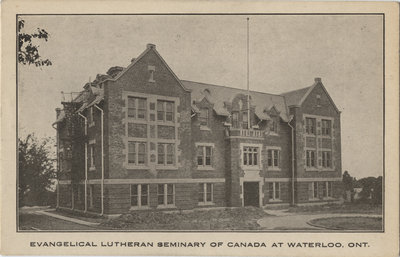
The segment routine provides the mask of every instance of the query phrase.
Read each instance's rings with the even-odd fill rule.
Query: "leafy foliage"
[[[29,134],[25,139],[18,139],[19,143],[19,164],[18,168],[19,182],[18,186],[19,192],[19,201],[20,205],[44,205],[52,190],[53,180],[56,174],[54,163],[55,159],[51,158],[51,154],[50,145],[52,141],[50,138],[46,138],[41,141],[33,134]]]
[[[382,176],[380,176],[376,178],[374,177],[369,177],[363,178],[358,180],[357,183],[362,189],[360,193],[361,201],[366,201],[370,202],[374,204],[381,204],[382,202],[382,195],[383,189],[382,180]]]
[[[343,182],[343,186],[345,191],[349,191],[353,192],[354,185],[353,184],[353,179],[348,172],[349,171],[345,171],[343,174],[342,180]]]
[[[21,19],[18,22],[18,62],[25,65],[28,64],[28,65],[33,64],[38,67],[41,66],[48,66],[53,64],[49,59],[42,59],[39,53],[39,45],[35,45],[33,42],[33,39],[44,39],[47,43],[49,36],[50,36],[46,30],[37,27],[37,32],[29,34],[22,31],[25,25],[25,21]]]

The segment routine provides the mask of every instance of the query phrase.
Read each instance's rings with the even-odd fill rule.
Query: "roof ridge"
[[[293,90],[281,93],[282,96],[288,94],[303,90],[308,89],[314,86],[314,83],[313,85],[305,87],[298,89]]]
[[[232,87],[221,85],[212,84],[208,83],[200,82],[189,80],[187,80],[181,79],[182,82],[189,82],[201,84],[206,85],[220,87],[231,89],[234,89],[242,91],[246,91],[248,90],[244,89]],[[249,91],[251,92],[263,94],[275,96],[283,97],[285,97],[280,94],[275,94],[264,92],[252,90]]]

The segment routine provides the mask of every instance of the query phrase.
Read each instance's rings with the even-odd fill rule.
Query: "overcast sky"
[[[84,84],[99,73],[104,73],[112,66],[127,66],[131,59],[144,51],[147,43],[156,44],[158,51],[180,79],[223,85],[240,88],[246,88],[246,16],[97,16],[25,16],[25,31],[32,32],[36,27],[44,28],[51,36],[48,42],[40,42],[40,54],[52,61],[53,65],[48,67],[19,66],[19,123],[21,136],[34,131],[39,136],[55,136],[55,130],[50,126],[55,120],[55,107],[61,107],[61,92],[80,91]],[[315,76],[320,78],[341,112],[342,132],[342,157],[343,171],[347,170],[357,178],[382,175],[382,87],[382,16],[281,16],[250,16],[250,89],[272,93],[280,93],[312,85]]]

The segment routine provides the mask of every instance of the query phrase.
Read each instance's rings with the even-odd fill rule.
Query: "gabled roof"
[[[130,64],[120,72],[113,78],[108,78],[103,81],[111,80],[109,81],[115,81],[117,80],[132,67],[142,59],[146,54],[152,50],[153,50],[156,55],[158,56],[161,61],[176,80],[185,91],[189,91],[181,82],[179,79],[169,66],[158,52],[156,49],[156,46],[153,44],[147,44],[147,46],[146,50],[131,62],[131,64]]]
[[[328,98],[337,112],[340,113],[339,109],[337,107],[330,96],[326,89],[322,83],[320,78],[315,78],[315,81],[313,85],[308,87],[296,90],[283,93],[281,95],[285,97],[286,101],[288,107],[293,106],[300,106],[302,105],[304,101],[316,86],[319,85],[321,86]]]
[[[185,87],[191,90],[192,101],[200,102],[205,96],[207,100],[214,104],[214,108],[215,112],[219,115],[226,116],[230,114],[226,108],[224,102],[231,102],[239,94],[247,94],[247,90],[234,88],[229,87],[203,83],[184,80],[181,80]],[[288,121],[288,114],[286,106],[284,97],[280,95],[276,95],[254,91],[250,91],[251,102],[252,106],[255,106],[255,112],[257,116],[261,119],[266,120],[270,119],[269,115],[264,110],[269,110],[273,105],[280,112],[280,116],[284,121]]]
[[[303,100],[311,91],[310,89],[314,88],[314,86],[315,85],[300,89],[283,93],[281,95],[285,97],[287,105],[290,107],[291,106],[299,106],[302,104]]]

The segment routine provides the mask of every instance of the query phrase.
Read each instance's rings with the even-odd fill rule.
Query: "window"
[[[212,150],[212,146],[197,146],[197,162],[198,166],[212,166],[212,156],[213,152]]]
[[[270,131],[273,133],[278,133],[278,119],[275,117],[273,117],[270,124]]]
[[[243,165],[250,166],[258,166],[258,147],[245,147],[247,146],[243,147]]]
[[[280,183],[278,182],[270,182],[269,184],[268,182],[269,195],[269,199],[272,200],[280,200]]]
[[[91,106],[88,111],[88,124],[91,126],[95,125],[94,124],[94,108],[95,107]]]
[[[199,117],[198,117],[200,122],[200,126],[203,126],[208,127],[209,115],[209,109],[207,108],[201,108],[200,111]]]
[[[235,128],[239,128],[239,113],[237,112],[233,112],[232,115],[232,126]]]
[[[324,199],[326,197],[333,197],[333,185],[331,181],[326,181],[328,182],[322,182],[322,187],[323,195]]]
[[[309,167],[315,167],[315,152],[316,151],[308,150],[306,152],[306,166]]]
[[[199,203],[202,204],[212,203],[213,201],[213,184],[209,183],[200,183],[199,186]]]
[[[147,184],[132,184],[130,188],[131,200],[131,206],[134,207],[141,207],[148,206],[149,204],[149,185]]]
[[[146,162],[146,155],[147,157],[146,150],[146,143],[144,142],[137,142],[129,141],[128,144],[128,163],[131,164],[140,165],[144,165]]]
[[[318,183],[316,182],[312,182],[308,184],[309,192],[309,199],[317,199],[318,197]]]
[[[140,119],[144,120],[146,119],[147,107],[147,102],[145,98],[129,97],[128,98],[128,117],[136,119]]]
[[[157,120],[160,121],[174,122],[174,102],[161,100],[158,100],[157,103]]]
[[[268,150],[268,167],[279,167],[280,159],[280,151],[278,150]]]
[[[157,190],[158,200],[158,205],[161,206],[173,206],[175,203],[175,185],[173,184],[158,184]]]
[[[90,145],[90,168],[94,168],[95,166],[95,156],[94,145]]]
[[[314,118],[306,118],[306,133],[309,134],[315,135],[316,133],[315,134],[316,128],[316,119]]]
[[[327,168],[331,167],[332,162],[331,161],[331,152],[329,151],[323,151],[322,154],[322,166]]]
[[[154,78],[155,66],[153,66],[149,65],[148,67],[149,73],[150,71],[149,82],[155,82]]]
[[[248,125],[249,124],[248,121],[248,112],[246,111],[247,112],[243,112],[242,115],[242,127],[243,129],[247,129],[249,128]]]
[[[333,191],[332,182],[326,182],[327,197],[333,197]]]
[[[172,165],[174,164],[175,154],[175,149],[174,144],[162,143],[160,143],[157,145],[158,161],[157,163],[163,165]]]
[[[329,120],[324,120],[323,118],[322,123],[322,132],[321,130],[322,135],[330,136],[331,134],[331,121]]]

